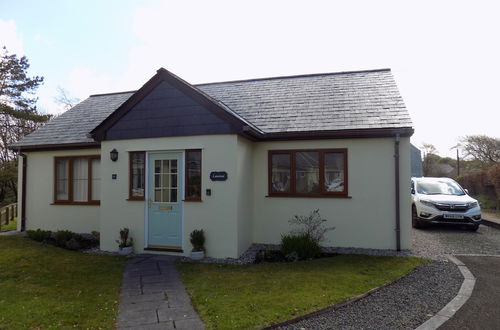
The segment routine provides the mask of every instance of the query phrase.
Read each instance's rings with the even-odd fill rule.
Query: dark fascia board
[[[109,116],[95,128],[90,133],[93,138],[97,141],[103,141],[106,137],[106,131],[110,128],[143,99],[156,87],[163,81],[166,81],[185,93],[202,105],[206,107],[217,116],[230,124],[235,130],[239,134],[255,139],[254,135],[259,135],[263,133],[257,130],[252,124],[239,117],[229,109],[220,104],[197,88],[165,69],[160,68],[155,75],[134,94]],[[244,127],[249,127],[249,129],[244,129]]]
[[[326,131],[314,131],[292,132],[267,133],[259,140],[270,141],[296,140],[313,139],[335,139],[358,138],[372,138],[393,137],[397,135],[401,137],[409,137],[413,135],[414,131],[413,127],[405,127],[401,128],[383,128],[361,129],[334,130]]]
[[[29,145],[23,146],[13,146],[8,148],[14,150],[18,150],[22,152],[39,151],[67,150],[72,149],[83,149],[96,148],[100,148],[100,142],[90,142],[88,143],[77,143],[55,144]]]

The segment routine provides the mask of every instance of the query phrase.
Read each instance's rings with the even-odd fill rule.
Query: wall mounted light
[[[115,149],[113,149],[110,153],[110,158],[113,162],[117,161],[118,157],[118,151]]]

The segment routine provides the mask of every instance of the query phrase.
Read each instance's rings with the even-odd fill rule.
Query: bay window
[[[343,197],[347,196],[347,149],[313,149],[309,150],[283,150],[269,151],[269,196],[289,196],[316,197],[333,196]]]

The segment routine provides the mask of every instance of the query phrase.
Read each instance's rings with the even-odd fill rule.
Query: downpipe
[[[399,150],[400,142],[400,135],[396,133],[395,140],[395,146],[394,144],[395,150],[394,156],[395,162],[395,205],[396,215],[395,219],[396,223],[396,250],[401,251],[400,225],[400,160],[399,162],[400,156]]]

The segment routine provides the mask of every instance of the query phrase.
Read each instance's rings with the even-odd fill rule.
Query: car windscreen
[[[426,181],[418,182],[417,187],[417,191],[419,194],[434,195],[465,195],[464,191],[460,187],[459,185],[454,182],[448,181],[442,181],[436,180],[438,181]]]

